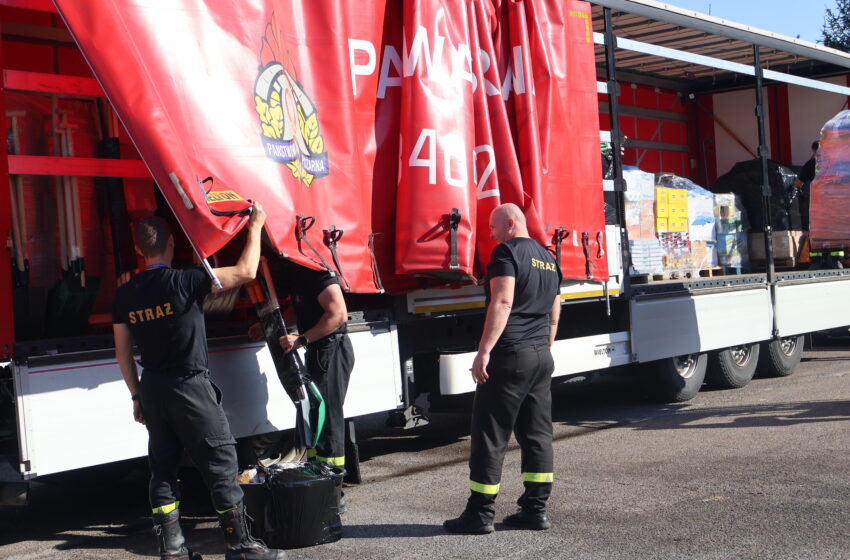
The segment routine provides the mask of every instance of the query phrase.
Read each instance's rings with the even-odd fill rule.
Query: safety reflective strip
[[[220,515],[233,510],[237,509],[239,506],[237,505],[235,506],[233,506],[224,510],[216,510],[216,512]]]
[[[344,466],[345,462],[345,457],[326,457],[316,456],[316,460],[322,462],[330,464],[334,466]]]
[[[542,473],[522,472],[522,480],[525,482],[548,483],[553,482],[553,473]]]
[[[154,514],[167,514],[172,512],[179,508],[179,501],[157,507],[152,510]]]
[[[500,484],[484,484],[480,483],[470,480],[470,488],[471,490],[479,493],[493,495],[498,494],[500,488]]]

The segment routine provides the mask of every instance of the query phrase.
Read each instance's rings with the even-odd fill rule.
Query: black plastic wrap
[[[305,547],[337,541],[342,537],[342,526],[339,514],[339,503],[341,492],[341,477],[337,476],[323,464],[315,462],[299,462],[274,465],[260,472],[258,477],[259,481],[241,485],[245,495],[244,501],[247,512],[253,519],[252,535],[261,539],[271,548],[286,549]]]
[[[765,231],[762,216],[762,176],[761,159],[737,162],[729,172],[718,178],[710,190],[715,193],[734,193],[740,196],[750,221],[751,229],[756,232]],[[801,230],[799,203],[793,184],[796,175],[790,168],[768,160],[768,180],[771,190],[771,225],[774,230]]]

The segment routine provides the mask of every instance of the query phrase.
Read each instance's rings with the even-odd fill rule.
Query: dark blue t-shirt
[[[488,269],[486,289],[488,305],[490,301],[489,280],[502,276],[510,276],[515,278],[515,284],[512,308],[505,328],[493,350],[512,350],[549,342],[549,316],[554,299],[559,292],[561,274],[550,252],[531,238],[518,237],[499,244],[493,251]]]
[[[177,375],[187,371],[206,370],[208,366],[207,343],[202,305],[205,297],[211,290],[211,281],[204,269],[199,267],[180,270],[163,267],[143,271],[118,289],[113,306],[113,322],[128,325],[141,355],[141,365],[146,370]]]

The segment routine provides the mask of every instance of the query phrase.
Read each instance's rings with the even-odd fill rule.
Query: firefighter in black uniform
[[[307,450],[311,458],[325,463],[339,475],[345,475],[345,428],[343,406],[354,364],[353,348],[347,333],[347,309],[338,276],[326,270],[317,271],[288,262],[275,262],[274,276],[279,280],[280,291],[290,296],[293,303],[299,334],[282,336],[279,341],[285,353],[306,346],[306,366],[311,379],[315,382],[326,403],[326,423],[315,449]],[[256,341],[264,338],[258,322],[249,330],[249,336]],[[341,502],[340,509],[345,509]]]
[[[170,268],[174,252],[174,240],[165,221],[156,217],[142,220],[136,228],[136,245],[146,262],[146,269],[117,290],[113,310],[116,358],[132,397],[134,418],[146,426],[149,433],[149,462],[151,473],[149,495],[161,560],[197,560],[201,557],[187,548],[179,523],[180,490],[177,479],[179,461],[184,448],[203,476],[219,516],[227,547],[225,559],[285,559],[285,551],[269,549],[250,535],[246,522],[242,491],[236,481],[237,469],[235,442],[220,402],[222,394],[209,378],[207,347],[202,302],[212,288],[210,276],[200,267],[178,270]],[[236,265],[214,270],[223,290],[237,287],[255,278],[260,252],[260,240],[265,214],[260,205],[256,203],[247,228],[247,243]],[[138,346],[143,373],[140,381],[133,355],[133,342]]]
[[[472,416],[470,460],[470,496],[461,517],[445,521],[444,528],[451,533],[485,534],[493,531],[494,505],[500,486],[501,470],[509,438],[512,431],[520,445],[524,492],[518,501],[519,510],[503,520],[505,525],[540,530],[551,527],[545,507],[552,488],[553,468],[551,405],[551,378],[554,368],[550,347],[554,340],[560,313],[559,289],[561,274],[550,252],[528,236],[525,218],[519,207],[513,204],[503,204],[492,211],[490,218],[491,237],[500,243],[493,251],[488,270],[488,307],[478,351],[473,363],[472,375],[477,384]]]

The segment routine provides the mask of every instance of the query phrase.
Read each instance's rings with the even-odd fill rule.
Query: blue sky
[[[670,5],[709,14],[716,17],[778,33],[812,42],[820,42],[822,28],[827,8],[835,9],[835,0],[812,0],[805,2],[797,0],[659,0]]]

